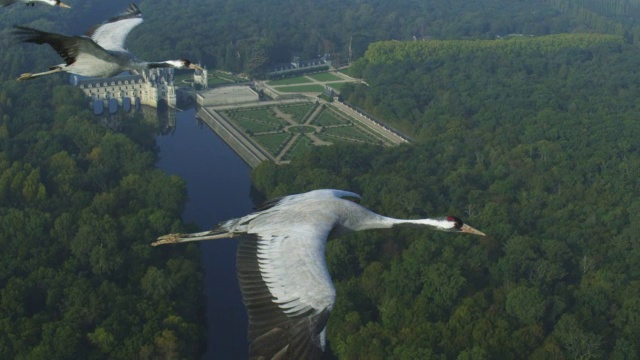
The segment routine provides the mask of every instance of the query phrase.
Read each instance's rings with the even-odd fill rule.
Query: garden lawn
[[[267,134],[255,136],[251,137],[258,143],[275,158],[286,143],[294,134],[288,133],[276,133],[274,134]]]
[[[317,81],[325,82],[336,81],[341,80],[341,78],[333,74],[328,72],[323,72],[325,73],[320,73],[308,75],[306,76]]]
[[[313,141],[306,136],[299,136],[295,143],[291,146],[287,152],[282,158],[281,160],[290,160],[294,157],[305,152],[310,148],[314,147]]]
[[[267,82],[268,85],[276,86],[281,85],[289,85],[300,84],[311,83],[312,81],[307,78],[303,76],[297,76],[299,77],[288,78],[277,80],[272,80]]]
[[[320,93],[324,91],[324,87],[320,85],[312,84],[310,85],[288,86],[284,86],[276,87],[275,89],[280,92],[291,92],[295,93],[312,92],[316,92]]]

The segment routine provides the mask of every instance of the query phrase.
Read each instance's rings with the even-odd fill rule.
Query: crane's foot
[[[167,234],[169,235],[164,235],[159,237],[156,241],[151,244],[151,246],[155,246],[174,243],[179,242],[180,238],[184,235],[180,234]]]
[[[34,77],[32,73],[22,73],[17,79],[17,81],[23,81],[32,79]]]

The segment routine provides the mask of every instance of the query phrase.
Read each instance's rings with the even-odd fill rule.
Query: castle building
[[[299,56],[294,56],[290,63],[276,65],[267,70],[267,76],[271,78],[281,76],[286,76],[295,72],[305,71],[309,72],[321,70],[332,66],[331,54],[325,54],[313,60],[301,61]]]
[[[201,85],[199,86],[203,89],[207,89],[208,87],[208,72],[206,68],[207,67],[203,67],[203,70],[195,70],[193,76],[194,84]]]
[[[71,82],[78,87],[89,97],[94,101],[101,100],[117,99],[120,105],[125,98],[130,98],[132,104],[139,104],[157,108],[160,103],[164,101],[169,106],[174,108],[177,104],[176,87],[173,81],[174,68],[155,68],[146,70],[139,75],[124,75],[106,79],[88,78],[83,78],[77,75],[72,75]]]

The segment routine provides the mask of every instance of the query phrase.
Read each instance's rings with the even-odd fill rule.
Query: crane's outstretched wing
[[[18,1],[19,0],[0,0],[0,7],[5,7],[10,5]]]
[[[326,340],[326,324],[335,302],[336,292],[327,269],[325,259],[325,244],[329,235],[343,218],[345,207],[348,202],[340,199],[359,200],[360,196],[354,193],[340,190],[322,189],[275,199],[257,207],[259,211],[240,218],[232,219],[221,223],[213,230],[191,234],[171,234],[159,237],[152,245],[235,237],[241,237],[237,255],[237,271],[244,302],[249,316],[249,358],[257,360],[276,359],[318,359],[323,358]]]
[[[125,12],[108,20],[104,23],[93,26],[85,33],[85,36],[90,37],[92,40],[105,49],[111,51],[126,51],[124,45],[126,38],[132,29],[143,22],[142,14],[139,9],[135,4],[131,3]]]
[[[310,198],[320,199],[321,198],[340,198],[358,203],[362,200],[360,195],[352,192],[342,190],[330,189],[319,189],[300,194],[296,194],[270,199],[255,207],[255,211],[262,211],[273,207],[277,205],[283,205],[289,203],[294,203],[300,201],[305,201]]]
[[[335,301],[335,290],[328,273],[324,257],[324,242],[332,227],[332,223],[321,227],[304,224],[296,224],[285,229],[242,236],[238,250],[237,264],[238,276],[243,299],[249,315],[249,339],[251,343],[249,350],[249,359],[321,359],[324,353],[325,343],[325,329],[329,315]]]
[[[310,212],[295,210],[295,203],[299,202],[308,208],[305,198],[340,197],[359,197],[355,193],[325,191],[285,197],[257,217],[251,217],[248,233],[242,236],[237,255],[237,271],[244,302],[249,315],[250,359],[319,359],[323,357],[325,346],[325,327],[334,304],[336,292],[329,275],[325,260],[325,247],[326,239],[336,223],[337,214],[329,209],[317,208]]]
[[[14,35],[19,41],[40,44],[48,44],[63,58],[66,65],[70,65],[76,62],[77,58],[83,56],[104,60],[108,59],[110,56],[107,52],[88,38],[79,36],[69,36],[53,33],[46,32],[28,27],[15,25],[13,32]]]

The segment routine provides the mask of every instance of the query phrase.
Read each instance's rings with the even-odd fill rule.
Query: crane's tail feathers
[[[196,241],[209,240],[235,237],[235,233],[226,232],[222,233],[214,230],[212,231],[208,231],[196,233],[188,234],[171,234],[160,236],[157,240],[150,245],[155,246],[175,243]]]
[[[47,71],[39,73],[24,73],[20,75],[17,79],[18,81],[22,81],[34,79],[34,78],[47,75],[58,72],[62,71],[62,68],[58,66],[53,66],[55,67],[51,67],[49,71]]]

